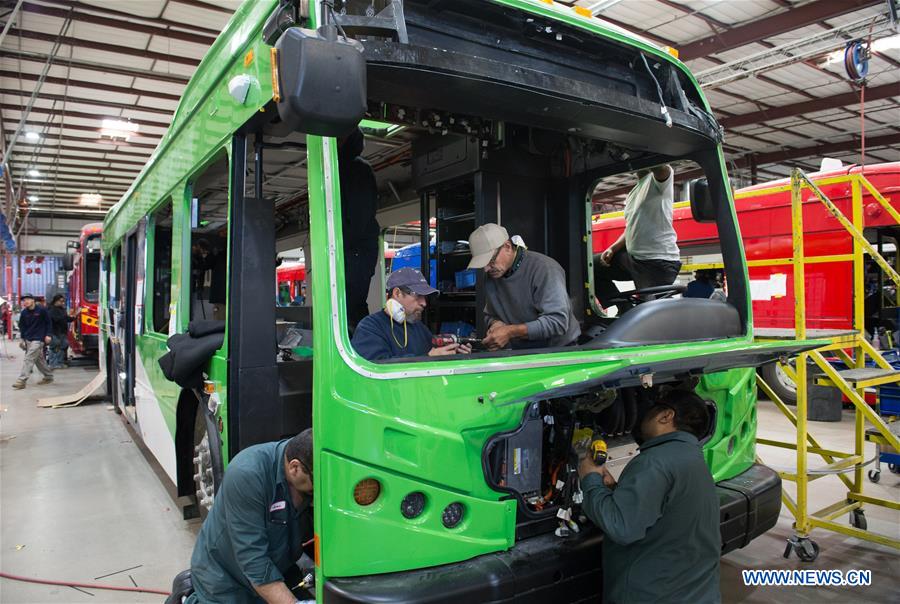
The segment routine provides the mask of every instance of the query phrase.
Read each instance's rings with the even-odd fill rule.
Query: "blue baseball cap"
[[[427,296],[438,292],[439,291],[431,286],[420,271],[409,267],[405,267],[392,272],[389,276],[386,283],[387,288],[389,291],[397,287],[405,288],[419,295]]]

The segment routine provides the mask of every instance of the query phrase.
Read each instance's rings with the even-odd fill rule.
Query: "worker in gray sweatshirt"
[[[543,254],[526,249],[524,245],[513,243],[505,228],[492,222],[481,226],[470,235],[469,242],[472,259],[468,265],[470,269],[484,269],[486,277],[485,285],[486,305],[484,310],[488,329],[482,344],[489,350],[557,347],[573,344],[580,335],[580,326],[574,315],[566,287],[565,272],[555,260]]]

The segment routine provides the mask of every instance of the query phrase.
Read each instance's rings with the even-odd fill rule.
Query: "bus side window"
[[[190,184],[190,226],[191,238],[190,275],[190,320],[226,320],[226,309],[228,234],[228,184],[229,174],[227,157],[223,151],[204,171],[193,178]]]
[[[152,232],[153,257],[151,290],[152,300],[152,321],[153,331],[164,334],[168,333],[170,314],[171,287],[172,251],[172,200],[168,200],[153,213],[151,226]]]

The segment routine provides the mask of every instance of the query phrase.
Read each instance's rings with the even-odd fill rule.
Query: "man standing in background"
[[[66,312],[65,296],[61,294],[56,294],[52,299],[52,301],[47,311],[50,317],[52,326],[52,339],[50,351],[50,368],[55,369],[68,366],[67,352],[68,348],[67,336],[69,323],[74,321],[74,311]]]
[[[21,312],[18,325],[20,336],[22,340],[20,347],[26,352],[21,373],[12,386],[15,389],[24,389],[27,381],[36,365],[39,371],[44,376],[38,385],[49,384],[53,382],[53,375],[43,356],[44,345],[51,342],[52,327],[50,318],[46,309],[36,305],[34,296],[30,294],[24,294],[21,300],[23,308]]]

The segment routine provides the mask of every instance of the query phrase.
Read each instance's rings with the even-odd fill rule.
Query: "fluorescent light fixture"
[[[25,136],[26,140],[31,141],[37,141],[41,138],[39,133],[32,131],[26,131]]]
[[[34,203],[38,202],[40,198],[36,195],[29,195],[27,198],[29,202]]]
[[[101,136],[117,139],[123,139],[127,141],[129,137],[137,134],[139,129],[138,124],[122,120],[110,119],[103,119],[100,132]]]
[[[889,37],[876,40],[872,43],[872,49],[876,52],[882,52],[890,50],[900,49],[900,35],[895,35]]]
[[[43,175],[36,169],[29,169],[27,173],[28,176],[34,178],[39,178]]]
[[[82,205],[93,206],[99,206],[103,199],[101,195],[94,193],[82,193],[78,202]]]

